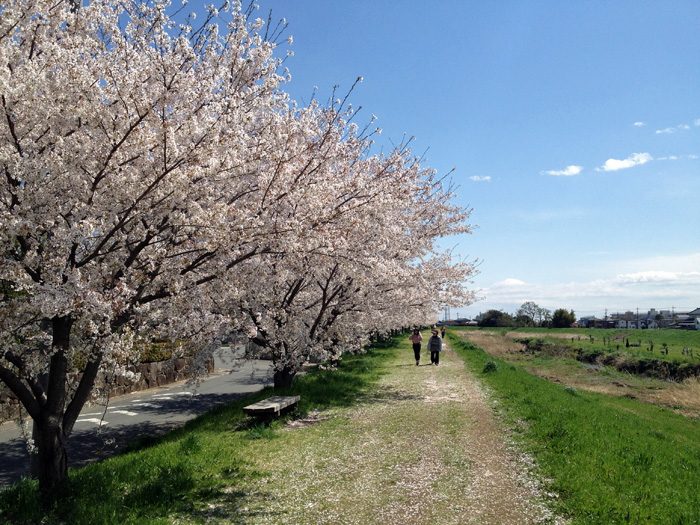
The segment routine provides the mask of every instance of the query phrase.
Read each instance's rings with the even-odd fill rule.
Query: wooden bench
[[[243,412],[252,416],[264,418],[268,418],[278,416],[285,410],[290,410],[296,406],[300,399],[300,396],[275,396],[259,401],[243,408]]]

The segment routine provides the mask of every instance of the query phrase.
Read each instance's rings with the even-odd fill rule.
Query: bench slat
[[[259,401],[243,408],[244,413],[254,415],[275,414],[279,415],[282,409],[289,407],[299,402],[301,396],[275,396]]]

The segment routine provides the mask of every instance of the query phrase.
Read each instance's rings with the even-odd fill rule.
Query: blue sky
[[[483,300],[457,311],[468,318],[494,307],[512,313],[526,300],[550,309],[572,308],[578,316],[655,308],[682,311],[700,307],[700,68],[700,1],[654,1],[406,1],[258,0],[261,17],[285,18],[294,43],[281,46],[295,54],[285,62],[293,78],[285,88],[299,102],[307,101],[316,85],[321,101],[330,96],[334,84],[344,94],[359,75],[364,78],[349,97],[354,107],[362,106],[358,122],[376,115],[383,131],[378,146],[389,147],[406,135],[415,137],[413,152],[426,155],[426,164],[445,174],[455,167],[452,178],[459,186],[458,204],[473,208],[474,234],[443,243],[468,260],[478,258],[480,272],[472,286]]]

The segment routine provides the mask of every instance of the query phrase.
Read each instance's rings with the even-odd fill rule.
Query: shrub
[[[487,362],[483,370],[483,373],[487,373],[496,372],[498,371],[498,366],[496,362],[492,360]]]

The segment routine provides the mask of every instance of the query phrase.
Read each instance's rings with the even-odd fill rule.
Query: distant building
[[[696,319],[700,318],[700,308],[697,308],[693,310],[689,312],[688,311],[688,316],[694,319]]]
[[[691,317],[685,316],[677,316],[674,323],[669,326],[669,328],[680,329],[693,330],[697,329],[696,324],[697,319]]]
[[[578,322],[579,327],[590,328],[616,328],[616,320],[612,319],[608,319],[604,320],[593,317],[582,317]]]

